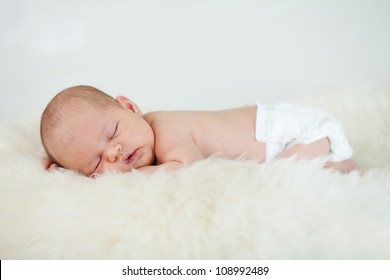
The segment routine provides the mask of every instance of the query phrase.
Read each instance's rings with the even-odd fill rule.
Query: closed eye
[[[92,173],[92,174],[97,173],[97,171],[101,163],[102,159],[100,156],[99,159]]]
[[[118,128],[118,121],[115,125],[115,127],[109,138],[109,140],[111,140],[117,136]],[[98,173],[97,171],[99,168],[102,162],[102,156],[100,156],[92,173],[93,174]]]
[[[114,130],[110,138],[111,139],[112,139],[116,136],[118,129],[118,124],[117,122]]]

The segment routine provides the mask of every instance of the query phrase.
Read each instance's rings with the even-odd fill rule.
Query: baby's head
[[[99,174],[109,171],[127,172],[132,169],[152,164],[154,160],[154,135],[150,126],[143,117],[137,105],[125,97],[121,96],[114,98],[93,87],[87,86],[76,86],[64,90],[59,93],[50,101],[42,115],[41,124],[41,139],[49,160],[58,164],[65,168],[76,170],[86,175]]]

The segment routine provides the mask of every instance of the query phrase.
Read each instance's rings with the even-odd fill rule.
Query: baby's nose
[[[122,150],[122,146],[120,144],[116,144],[108,149],[108,151],[107,156],[109,161],[112,162],[116,161],[119,156],[120,155]]]

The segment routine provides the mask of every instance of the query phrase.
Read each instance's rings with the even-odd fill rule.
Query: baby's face
[[[144,119],[141,114],[121,107],[97,108],[90,106],[84,106],[79,112],[70,117],[68,127],[62,132],[61,143],[53,153],[56,158],[58,158],[59,164],[66,168],[77,170],[89,176],[95,174],[101,174],[107,171],[129,172],[133,169],[153,164],[154,160],[154,135],[150,126]]]

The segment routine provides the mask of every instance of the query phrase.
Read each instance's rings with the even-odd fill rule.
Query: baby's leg
[[[281,157],[288,157],[293,155],[297,155],[300,158],[312,159],[314,158],[321,157],[329,155],[330,151],[330,147],[328,138],[323,138],[309,144],[295,144],[278,156]]]
[[[354,160],[350,159],[339,162],[327,162],[325,165],[326,168],[330,168],[338,171],[342,173],[348,173],[358,168]]]
[[[298,144],[294,145],[282,153],[279,157],[288,157],[293,155],[297,155],[300,158],[312,159],[317,157],[328,156],[330,152],[330,147],[328,138],[323,138],[312,143],[305,145]],[[348,173],[356,169],[357,167],[356,163],[352,159],[348,159],[340,162],[327,162],[325,165],[326,168],[330,168],[338,171],[342,173]]]

